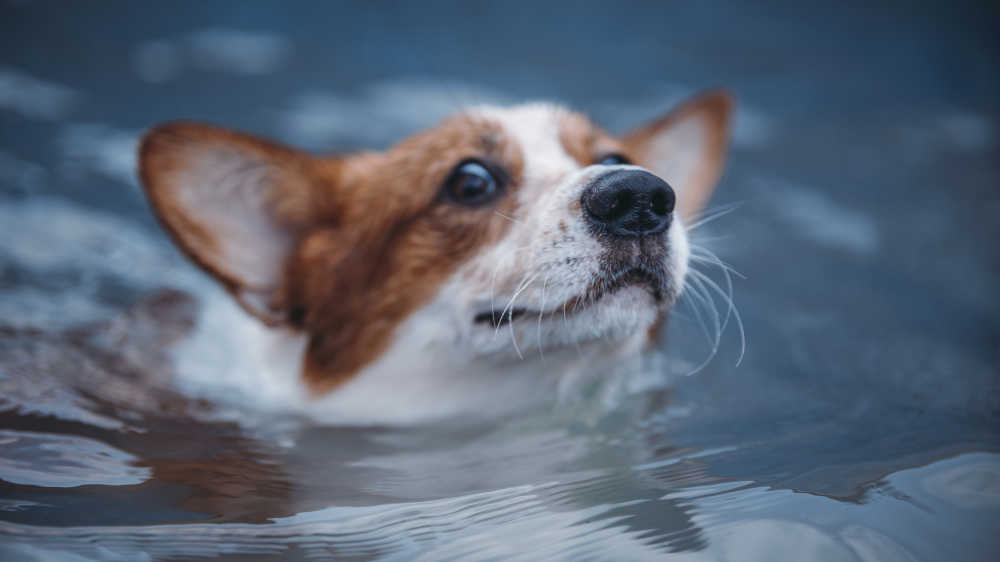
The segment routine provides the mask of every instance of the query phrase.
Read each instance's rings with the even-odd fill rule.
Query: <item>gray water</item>
[[[1000,253],[998,17],[987,4],[837,3],[835,7],[707,2],[696,3],[361,4],[282,7],[259,4],[12,1],[0,6],[0,558],[13,560],[272,559],[594,559],[993,560],[1000,549],[1000,396],[998,392]],[[645,359],[638,376],[500,423],[455,422],[403,429],[326,427],[295,418],[228,409],[178,393],[167,381],[169,343],[191,322],[206,281],[175,252],[151,216],[134,176],[135,138],[149,125],[175,118],[204,119],[319,151],[382,147],[472,101],[558,100],[583,111],[612,131],[624,131],[698,89],[722,85],[734,91],[740,105],[731,158],[713,207],[733,210],[697,232],[701,241],[743,274],[733,289],[746,332],[746,354],[732,324],[723,332],[718,353],[698,375],[673,377],[670,365],[696,365],[712,353],[691,302],[682,303],[659,353]]]

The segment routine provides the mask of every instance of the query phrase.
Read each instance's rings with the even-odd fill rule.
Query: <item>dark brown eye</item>
[[[444,189],[448,198],[457,203],[469,206],[476,206],[488,203],[497,197],[501,190],[501,186],[495,175],[484,165],[477,161],[467,161],[458,165],[445,182]]]
[[[597,159],[595,164],[608,166],[632,164],[624,155],[613,153],[604,155]]]

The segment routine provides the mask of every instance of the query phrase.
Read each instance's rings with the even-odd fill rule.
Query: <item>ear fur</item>
[[[639,164],[651,170],[668,182],[676,190],[679,211],[685,220],[690,220],[700,212],[708,201],[721,175],[728,142],[732,100],[728,93],[716,90],[704,93],[685,102],[664,116],[627,134],[623,140],[629,151],[637,157]]]
[[[157,126],[146,134],[140,146],[139,167],[142,182],[156,215],[183,251],[234,295],[244,308],[268,324],[284,322],[282,287],[286,260],[298,238],[313,218],[313,187],[309,172],[313,158],[304,153],[247,135],[202,124],[177,122]]]

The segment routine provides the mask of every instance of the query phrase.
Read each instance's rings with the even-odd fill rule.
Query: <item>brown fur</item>
[[[300,330],[309,337],[302,375],[315,393],[323,393],[347,381],[387,349],[398,326],[438,291],[444,281],[477,251],[500,240],[510,226],[516,199],[506,194],[495,203],[479,207],[464,207],[441,197],[441,185],[458,163],[470,157],[488,161],[506,172],[508,193],[519,188],[525,157],[497,122],[462,114],[429,131],[413,136],[383,153],[362,153],[340,157],[319,157],[242,134],[194,123],[173,123],[154,128],[144,138],[140,151],[140,174],[156,215],[185,253],[220,282],[249,311],[267,323]],[[574,112],[565,115],[558,132],[566,152],[584,167],[609,154],[620,154],[643,166],[650,140],[679,121],[694,114],[710,122],[711,157],[696,169],[696,188],[681,205],[685,212],[701,207],[721,167],[730,103],[726,94],[714,93],[702,97],[617,141]],[[198,202],[189,200],[202,194],[217,207],[225,196],[236,195],[235,205],[260,205],[245,223],[225,205],[199,214]],[[217,160],[222,169],[185,188]],[[261,259],[252,259],[255,243],[263,247]],[[236,232],[248,239],[222,239]]]
[[[594,125],[585,117],[577,113],[570,113],[563,118],[560,124],[559,137],[561,143],[568,154],[582,166],[589,166],[608,154],[621,154],[628,157],[624,145]]]
[[[310,224],[321,218],[329,205],[323,205],[323,188],[334,164],[327,164],[320,174],[314,159],[299,151],[261,139],[199,123],[173,122],[153,128],[144,137],[139,150],[140,176],[156,215],[166,229],[190,259],[216,278],[249,311],[269,325],[281,324],[282,320],[272,301],[278,287],[262,285],[259,281],[245,279],[239,273],[226,268],[220,254],[222,249],[212,225],[193,220],[186,205],[178,198],[174,183],[190,165],[189,159],[194,151],[219,150],[246,153],[257,165],[244,171],[256,171],[260,181],[271,183],[269,198],[270,214],[291,241]],[[250,293],[261,293],[266,301],[263,307],[250,306],[246,298]]]
[[[294,236],[280,285],[267,290],[267,315],[241,300],[248,309],[271,323],[281,322],[310,334],[303,374],[315,393],[325,392],[342,383],[385,350],[397,325],[434,294],[439,285],[480,247],[498,240],[511,224],[496,213],[512,214],[513,197],[503,197],[498,204],[469,209],[441,199],[440,187],[456,163],[472,157],[493,162],[507,171],[509,191],[516,189],[524,166],[519,147],[505,137],[498,124],[461,115],[403,142],[383,154],[367,153],[345,158],[316,158],[244,135],[195,124],[172,124],[154,129],[145,137],[141,150],[141,175],[158,217],[186,253],[238,297],[263,288],[246,286],[241,279],[218,267],[218,243],[210,225],[193,222],[170,181],[178,168],[185,165],[186,146],[222,144],[265,162],[273,182],[274,219]]]
[[[457,163],[473,155],[503,165],[511,179],[507,189],[516,189],[522,166],[520,149],[504,137],[501,130],[488,122],[457,118],[432,131],[413,137],[372,162],[352,162],[346,169],[338,192],[354,199],[341,205],[347,212],[343,222],[351,234],[339,234],[336,228],[317,230],[306,237],[289,265],[288,282],[290,306],[305,309],[304,328],[313,336],[309,345],[304,374],[317,390],[329,389],[347,379],[386,349],[396,326],[420,305],[432,297],[443,281],[479,248],[498,240],[511,224],[495,213],[499,211],[510,213],[514,198],[504,197],[498,207],[464,208],[438,200],[439,187]],[[345,249],[345,238],[353,238]]]

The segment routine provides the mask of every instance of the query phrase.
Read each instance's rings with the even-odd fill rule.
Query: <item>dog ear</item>
[[[142,182],[156,215],[182,250],[223,285],[247,311],[269,324],[278,324],[285,320],[282,291],[285,263],[299,237],[311,221],[314,207],[311,195],[315,185],[309,174],[314,159],[305,153],[246,135],[202,124],[188,123],[170,123],[156,127],[146,134],[140,146],[139,167]]]
[[[627,134],[624,139],[627,150],[638,158],[637,163],[651,170],[668,182],[676,190],[679,211],[684,220],[690,220],[700,212],[708,201],[721,175],[728,142],[732,99],[726,92],[712,91],[700,95],[685,102],[664,116]]]

